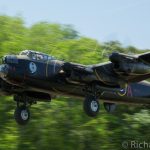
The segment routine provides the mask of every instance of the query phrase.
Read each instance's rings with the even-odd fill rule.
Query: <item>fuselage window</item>
[[[29,57],[29,58],[33,60],[42,61],[52,60],[55,58],[53,56],[49,56],[45,54],[39,53],[28,51],[24,50],[26,51],[23,51],[19,54],[21,55],[25,55]]]
[[[34,53],[32,53],[32,59],[35,60],[37,59],[37,55]]]
[[[44,58],[44,56],[40,54],[37,54],[37,60],[43,60]]]

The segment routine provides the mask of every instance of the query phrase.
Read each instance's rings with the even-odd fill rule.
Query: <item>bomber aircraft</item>
[[[84,99],[83,104],[83,108],[85,112],[88,116],[93,117],[97,116],[100,108],[99,100],[102,101],[107,112],[111,112],[115,110],[117,103],[133,104],[150,105],[150,83],[142,80],[150,79],[150,53],[146,53],[132,56],[120,53],[114,52],[109,56],[109,62],[92,65],[85,65],[59,60],[53,57],[43,53],[31,50],[23,50],[20,54],[16,55],[7,55],[2,58],[2,63],[0,66],[0,95],[12,95],[17,106],[14,113],[14,117],[17,123],[21,125],[26,125],[30,119],[30,115],[29,106],[34,104],[38,101],[50,102],[52,98],[58,95],[64,95],[77,98]]]

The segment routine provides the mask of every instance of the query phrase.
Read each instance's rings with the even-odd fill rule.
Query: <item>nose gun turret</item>
[[[5,78],[7,75],[9,70],[9,66],[7,64],[3,64],[1,65],[0,66],[0,76],[1,78]]]

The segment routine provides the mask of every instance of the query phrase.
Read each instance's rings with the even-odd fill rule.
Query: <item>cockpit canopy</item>
[[[40,61],[54,60],[55,58],[52,56],[50,56],[46,54],[39,52],[31,50],[25,50],[19,53],[21,54],[18,55],[24,55],[29,57],[30,59]]]

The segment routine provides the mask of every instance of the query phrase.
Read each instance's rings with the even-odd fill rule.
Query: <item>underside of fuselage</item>
[[[114,87],[104,86],[104,84],[99,82],[96,86],[95,90],[98,92],[98,98],[99,100],[113,103],[135,104],[137,104],[150,105],[150,83],[145,81],[137,83],[131,83],[127,85],[124,89],[120,89],[119,87]],[[27,90],[28,89],[29,89],[39,92],[41,92],[56,95],[72,97],[75,97],[80,99],[84,99],[87,94],[86,84],[78,84],[70,83],[65,80],[61,80],[61,81],[54,79],[53,80],[47,81],[37,81],[35,80],[29,81]],[[90,89],[88,89],[89,94],[92,94],[92,90]]]
[[[145,82],[133,83],[132,83],[126,86],[126,88],[122,89],[114,87],[113,89],[109,87],[105,87],[105,86],[99,84],[97,87],[98,95],[98,99],[101,101],[109,102],[114,103],[134,104],[137,104],[150,105],[150,83],[143,81]],[[69,84],[65,85],[56,85],[55,93],[59,92],[61,95],[61,93],[64,95],[79,97],[84,99],[85,95],[86,97],[85,86],[81,85],[78,85]],[[91,92],[93,91],[88,91]]]
[[[6,82],[1,80],[1,94],[8,95],[22,93],[29,93],[28,95],[32,97],[36,97],[38,100],[38,96],[34,96],[39,94],[39,100],[43,99],[49,101],[48,98],[50,98],[46,95],[50,95],[51,97],[55,97],[55,95],[63,96],[74,97],[81,99],[84,99],[87,94],[86,84],[80,84],[72,83],[68,82],[65,78],[61,79],[56,77],[48,80],[39,80],[32,78],[30,78],[26,79],[26,82],[24,82],[23,88],[18,86],[13,86]],[[97,82],[98,84],[96,86],[96,91],[98,91],[98,100],[113,103],[135,104],[137,104],[150,105],[150,83],[145,81],[142,82],[136,83],[131,83],[127,85],[124,89],[120,89],[119,87],[115,87],[105,86],[103,83]],[[88,89],[89,94],[92,94],[92,90]]]

